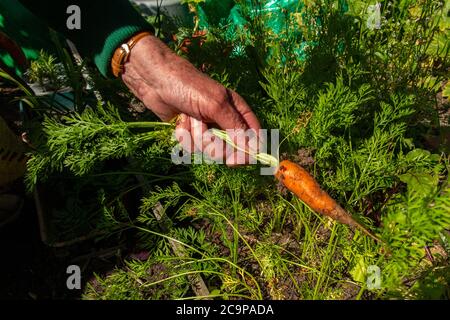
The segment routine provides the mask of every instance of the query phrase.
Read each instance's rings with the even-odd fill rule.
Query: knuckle
[[[225,88],[220,88],[214,95],[214,100],[212,101],[211,108],[216,112],[217,112],[223,109],[229,103],[229,99],[227,91]]]
[[[135,85],[135,89],[137,97],[141,100],[143,100],[145,95],[149,92],[148,91],[147,87],[144,82],[145,81],[137,81]]]

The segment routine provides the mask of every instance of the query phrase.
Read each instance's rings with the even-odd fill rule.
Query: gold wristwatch
[[[112,72],[115,77],[119,77],[123,71],[124,65],[128,60],[131,50],[137,43],[140,40],[144,37],[153,34],[147,31],[143,31],[145,32],[140,32],[136,34],[132,37],[125,43],[116,49],[111,60],[111,68]]]

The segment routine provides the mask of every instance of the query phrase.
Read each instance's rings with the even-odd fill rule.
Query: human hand
[[[154,36],[145,36],[132,49],[128,60],[125,64],[122,79],[131,91],[151,110],[163,121],[169,121],[180,115],[177,127],[191,132],[191,141],[180,141],[185,148],[189,143],[198,150],[205,151],[210,141],[199,143],[199,136],[208,130],[208,126],[217,126],[223,129],[241,129],[245,130],[252,129],[258,132],[260,125],[258,120],[243,98],[234,91],[227,89],[198,70],[188,61],[172,52],[166,45]],[[225,159],[227,164],[232,165],[243,160],[236,158],[236,153]],[[217,158],[213,155],[208,154],[212,158]]]

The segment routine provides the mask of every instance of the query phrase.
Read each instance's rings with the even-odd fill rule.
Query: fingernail
[[[194,118],[191,119],[192,126],[196,131],[199,130],[198,134],[202,133],[201,132],[202,126],[202,122]]]
[[[186,116],[184,114],[180,114],[176,116],[176,126],[178,126],[182,123],[186,121]]]

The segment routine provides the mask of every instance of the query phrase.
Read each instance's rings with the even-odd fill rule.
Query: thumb
[[[236,108],[233,104],[234,100],[230,90],[226,89],[226,94],[224,98],[220,104],[216,102],[208,106],[207,111],[207,118],[212,122],[216,123],[220,128],[224,130],[229,129],[248,129],[249,127],[244,118],[241,114]]]

